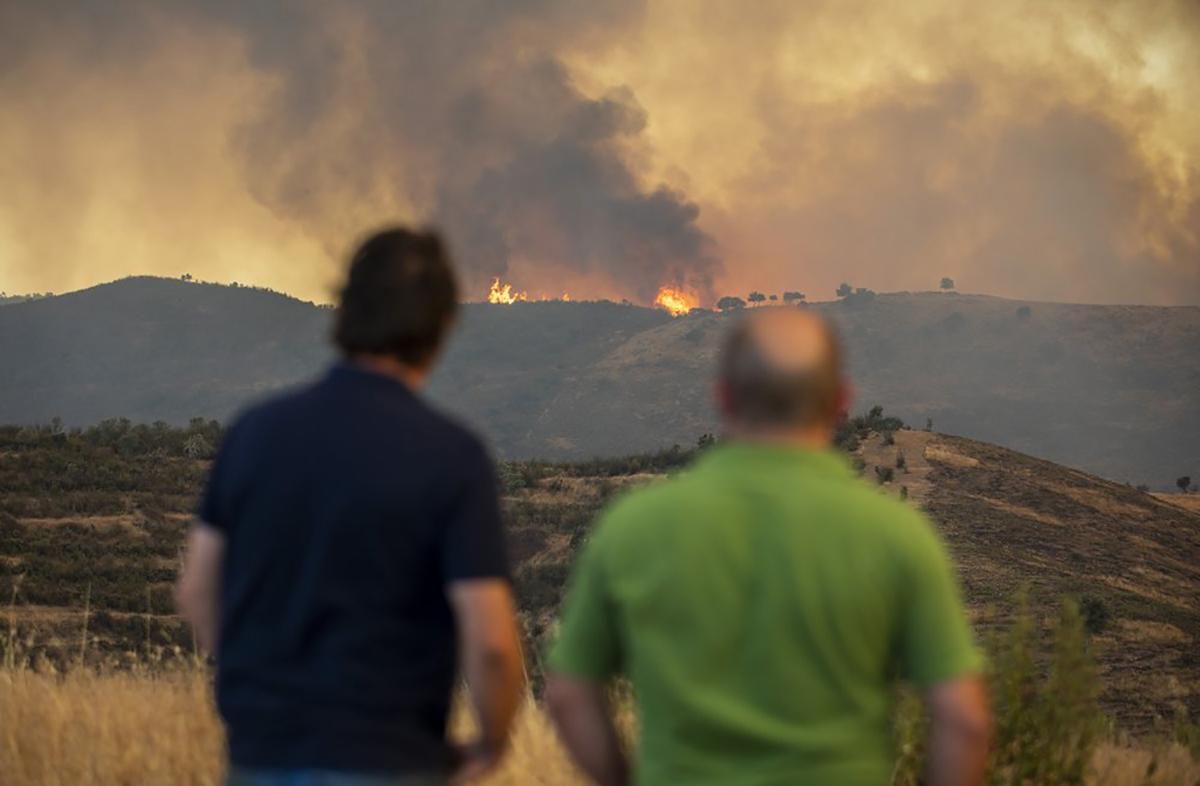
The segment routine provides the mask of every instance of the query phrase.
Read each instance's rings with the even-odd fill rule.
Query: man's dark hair
[[[335,321],[334,342],[347,355],[367,353],[392,355],[406,364],[418,366],[427,364],[437,352],[458,308],[458,287],[452,264],[441,237],[433,230],[414,231],[397,227],[377,232],[364,241],[351,257],[347,281],[341,293]]]

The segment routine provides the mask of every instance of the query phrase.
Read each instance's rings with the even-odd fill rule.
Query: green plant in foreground
[[[1053,631],[1053,647],[1047,663],[1039,665],[1039,626],[1024,594],[1018,596],[1017,611],[1008,627],[992,644],[988,676],[996,725],[988,768],[988,786],[1073,786],[1087,783],[1088,769],[1105,727],[1097,704],[1098,680],[1079,606],[1074,600],[1065,599]],[[921,786],[927,723],[920,701],[910,690],[903,690],[898,698],[895,713],[896,764],[891,786]]]
[[[1024,595],[1016,618],[997,650],[991,673],[996,717],[996,731],[990,769],[990,783],[994,786],[1022,786],[1027,783],[1048,786],[1071,786],[1084,783],[1094,751],[1103,730],[1103,718],[1098,707],[1098,680],[1079,604],[1073,599],[1064,599],[1053,634],[1054,646],[1044,677],[1036,665],[1037,626]]]

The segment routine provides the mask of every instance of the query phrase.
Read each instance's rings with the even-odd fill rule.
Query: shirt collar
[[[389,375],[370,369],[346,359],[342,359],[334,363],[329,370],[328,379],[335,381],[371,385],[393,389],[411,396],[416,394],[407,384]]]
[[[701,459],[699,464],[722,470],[729,469],[734,466],[766,469],[789,466],[832,476],[852,477],[854,473],[848,457],[845,453],[832,447],[824,448],[810,448],[772,443],[731,440],[708,449]]]

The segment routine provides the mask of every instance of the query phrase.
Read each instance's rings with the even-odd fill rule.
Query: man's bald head
[[[720,379],[727,417],[738,425],[757,430],[790,430],[831,424],[840,413],[845,393],[840,345],[832,327],[826,320],[806,310],[787,308],[769,308],[753,312],[739,322],[727,339],[720,364]]]

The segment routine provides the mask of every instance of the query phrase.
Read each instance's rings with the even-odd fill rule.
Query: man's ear
[[[714,401],[717,411],[721,418],[727,422],[732,419],[734,412],[733,400],[730,387],[726,381],[722,379],[717,379],[713,386],[713,395]]]
[[[847,379],[842,379],[839,384],[838,391],[835,398],[835,410],[834,414],[837,423],[849,418],[852,406],[854,402],[855,392],[852,383]]]

